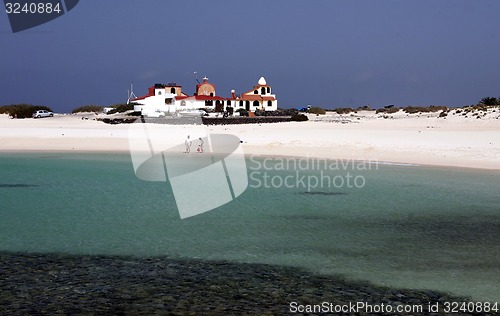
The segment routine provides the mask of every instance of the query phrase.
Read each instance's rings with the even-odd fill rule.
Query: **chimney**
[[[233,89],[232,91],[231,89],[231,93],[232,99],[235,99],[235,90]]]

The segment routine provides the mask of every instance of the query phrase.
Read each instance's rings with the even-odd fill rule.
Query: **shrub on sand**
[[[315,114],[326,114],[326,113],[325,109],[324,109],[320,107],[311,107],[308,111],[308,113]]]
[[[102,106],[94,105],[85,105],[76,108],[72,110],[72,113],[89,112],[101,112],[103,111],[103,107]]]
[[[107,114],[123,113],[124,112],[134,110],[134,107],[135,103],[131,103],[127,104],[117,104],[110,106],[113,107],[113,110],[108,111]]]
[[[491,106],[495,105],[499,105],[500,103],[500,98],[498,99],[494,97],[486,97],[481,99],[480,103],[486,105]]]
[[[308,117],[306,115],[302,114],[295,114],[297,115],[292,115],[291,120],[292,121],[308,121]]]
[[[338,114],[348,114],[352,112],[353,112],[357,113],[355,112],[357,111],[352,108],[337,108],[332,110]]]
[[[448,107],[444,106],[434,106],[432,105],[428,107],[414,106],[409,106],[404,108],[403,111],[409,114],[421,113],[425,113],[443,111],[447,111],[448,109]]]
[[[377,114],[379,113],[392,114],[398,112],[400,109],[396,107],[392,107],[388,108],[381,108],[377,109],[375,113]]]

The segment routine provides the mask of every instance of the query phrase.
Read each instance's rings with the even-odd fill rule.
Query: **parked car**
[[[53,117],[53,112],[52,112],[45,110],[39,110],[35,112],[32,115],[33,118],[52,117]]]

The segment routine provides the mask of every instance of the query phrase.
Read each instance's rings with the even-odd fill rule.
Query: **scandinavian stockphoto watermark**
[[[155,119],[141,118],[129,126],[128,135],[130,153],[135,174],[140,180],[170,182],[174,197],[181,219],[187,218],[207,212],[232,201],[242,194],[248,188],[277,188],[295,189],[324,194],[336,194],[335,189],[361,189],[367,184],[363,172],[369,170],[378,170],[378,163],[374,161],[342,160],[321,159],[312,157],[265,158],[250,156],[247,161],[242,148],[240,139],[234,135],[226,134],[210,134],[199,117],[190,118],[159,118]]]
[[[373,170],[378,170],[379,165],[377,160],[331,159],[325,159],[306,156],[304,157],[283,157],[267,158],[261,159],[254,156],[250,156],[249,175],[249,186],[252,188],[279,188],[298,189],[310,192],[317,190],[324,193],[328,193],[336,189],[360,189],[366,186],[366,179],[363,172]]]
[[[11,28],[14,33],[26,30],[46,23],[60,17],[74,8],[79,2],[79,0],[18,0],[4,0],[5,11],[8,16]]]
[[[498,313],[500,308],[498,302],[476,302],[470,301],[466,302],[454,301],[429,302],[422,304],[405,304],[399,303],[394,305],[385,303],[371,303],[363,301],[349,302],[338,304],[325,301],[318,304],[301,304],[294,301],[289,303],[289,312],[294,314],[297,313],[308,313],[321,314],[325,313],[332,314],[360,314],[408,314],[412,315],[416,314],[441,313],[447,314],[470,313]]]

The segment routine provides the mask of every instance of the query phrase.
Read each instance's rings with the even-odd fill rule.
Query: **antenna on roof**
[[[195,75],[195,79],[199,85],[200,84],[201,84],[197,78],[197,73],[195,70],[194,75]]]
[[[128,90],[127,103],[128,104],[130,103],[131,99],[136,98],[138,97],[134,94],[133,89],[133,85],[131,82],[130,90]]]

